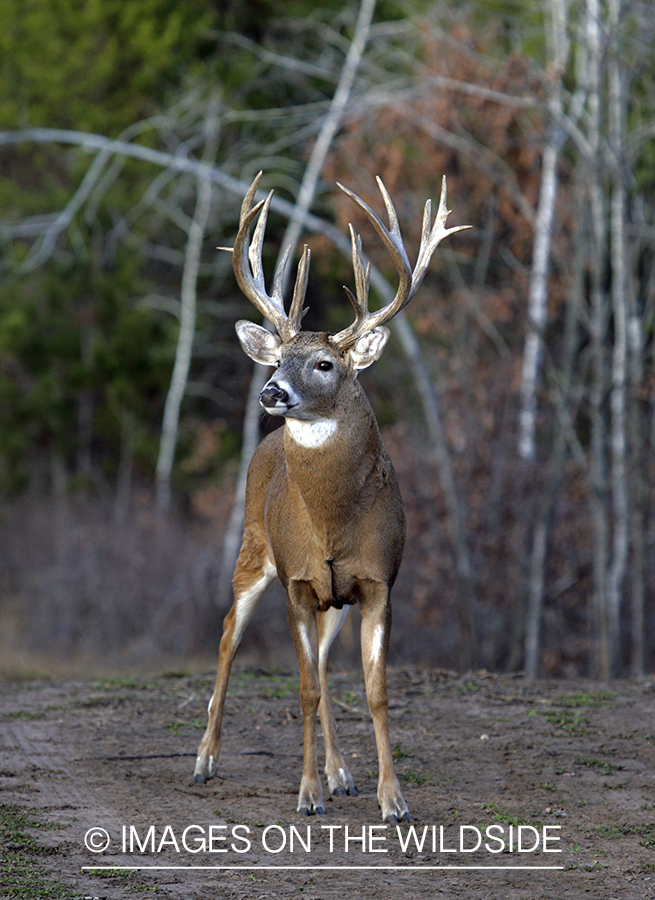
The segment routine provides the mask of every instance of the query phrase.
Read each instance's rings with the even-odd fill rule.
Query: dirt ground
[[[143,898],[303,897],[432,898],[655,898],[655,687],[652,682],[599,684],[586,681],[537,681],[479,673],[463,677],[433,670],[392,670],[389,674],[392,741],[414,829],[382,825],[377,807],[375,746],[360,672],[333,672],[333,694],[342,748],[350,763],[360,795],[328,799],[326,815],[309,819],[294,813],[301,766],[301,720],[295,674],[237,669],[231,682],[225,722],[220,775],[205,785],[192,784],[192,771],[214,673],[138,679],[119,678],[79,681],[4,681],[0,696],[0,810],[2,817],[0,897]]]

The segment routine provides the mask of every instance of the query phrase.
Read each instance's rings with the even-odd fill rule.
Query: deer
[[[255,178],[242,203],[238,232],[232,249],[233,266],[239,289],[277,333],[250,321],[238,321],[235,328],[242,348],[253,361],[276,369],[259,394],[260,403],[269,415],[284,418],[284,426],[265,436],[252,457],[247,476],[243,540],[233,576],[234,601],[224,620],[215,686],[208,708],[208,723],[198,750],[194,774],[196,783],[203,783],[216,774],[221,740],[221,726],[231,666],[242,636],[270,582],[279,577],[287,595],[287,616],[298,661],[303,722],[303,766],[296,812],[307,815],[326,813],[318,769],[316,723],[317,711],[324,736],[326,781],[331,796],[357,795],[354,780],[340,749],[327,684],[328,652],[351,606],[358,603],[361,613],[361,649],[366,695],[376,738],[379,771],[377,797],[384,823],[411,821],[395,770],[389,735],[386,667],[391,625],[390,593],[401,563],[406,531],[404,506],[393,465],[384,447],[375,416],[357,376],[379,358],[391,334],[384,325],[409,303],[422,281],[439,242],[468,226],[446,227],[446,181],[444,176],[438,210],[433,225],[430,199],[425,205],[417,263],[412,270],[401,236],[396,210],[382,180],[377,180],[389,221],[389,228],[365,202],[342,184],[337,185],[365,214],[391,256],[400,280],[394,300],[372,313],[368,303],[370,264],[364,264],[361,238],[350,224],[355,293],[344,288],[354,311],[354,322],[336,334],[301,330],[311,253],[306,245],[300,258],[288,314],[282,297],[289,247],[275,270],[271,293],[266,290],[262,259],[264,235],[272,196],[254,203],[261,172]]]

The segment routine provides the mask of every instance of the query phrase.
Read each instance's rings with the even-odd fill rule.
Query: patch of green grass
[[[0,716],[0,720],[7,721],[19,720],[22,721],[36,721],[44,719],[49,711],[53,709],[61,710],[65,707],[59,706],[56,707],[48,707],[33,711],[25,710],[20,710],[4,713]]]
[[[229,824],[239,824],[243,823],[243,819],[238,816],[233,810],[226,808],[217,808],[213,810],[214,815],[218,818]]]
[[[264,699],[286,699],[297,696],[299,692],[299,675],[286,672],[270,672],[262,670],[253,671],[241,670],[232,673],[232,682],[234,686],[252,690]]]
[[[649,823],[642,825],[632,825],[628,823],[621,823],[623,824],[599,826],[594,830],[596,834],[607,839],[615,840],[625,836],[638,836],[643,839],[638,842],[643,846],[651,849],[655,847],[655,823]]]
[[[413,771],[409,768],[405,768],[397,773],[400,780],[410,783],[421,784],[432,783],[432,778],[428,773],[424,773]],[[398,742],[393,751],[393,758],[395,763],[399,763],[403,760],[411,758],[413,753],[404,751]]]
[[[522,825],[530,825],[534,827],[541,827],[541,822],[528,820],[517,813],[511,813],[501,807],[496,802],[491,802],[482,807],[492,813],[493,821],[505,823],[504,824],[517,826]]]
[[[604,705],[609,701],[614,699],[616,695],[608,691],[603,691],[592,693],[576,693],[564,695],[554,698],[553,703],[555,705],[571,708],[592,707],[600,707]]]
[[[358,702],[362,698],[356,694],[351,690],[347,690],[344,694],[342,698],[343,702],[349,704],[353,704]]]
[[[299,678],[295,675],[283,674],[274,675],[266,676],[267,686],[263,689],[262,694],[266,699],[286,699],[298,696],[300,688]]]
[[[296,696],[297,692],[288,687],[286,687],[279,685],[281,686],[274,686],[266,688],[262,691],[262,697],[265,699],[288,699]]]
[[[594,758],[585,758],[579,757],[574,760],[574,765],[584,766],[589,768],[604,776],[610,775],[617,771],[621,771],[623,767],[620,765],[615,765],[606,761],[602,761]]]
[[[596,731],[591,725],[589,718],[584,714],[584,710],[590,708],[599,708],[616,697],[614,693],[607,691],[601,691],[593,693],[576,693],[564,695],[554,698],[553,703],[554,709],[529,710],[528,715],[539,715],[545,718],[554,729],[572,736],[580,736],[592,734]]]
[[[615,840],[625,836],[625,833],[620,825],[603,825],[595,828],[595,833],[600,837],[611,840]]]
[[[581,736],[595,733],[595,729],[590,726],[590,720],[579,710],[571,711],[567,708],[555,710],[540,710],[538,714],[544,717],[553,728],[572,736]]]
[[[403,759],[411,757],[411,753],[403,751],[399,742],[395,747],[393,751],[393,756],[394,762],[398,762]]]
[[[43,827],[42,823],[33,819],[17,805],[9,804],[0,804],[0,896],[8,898],[21,898],[21,900],[55,900],[60,897],[72,900],[75,895],[71,893],[70,889],[53,881],[42,863],[42,857],[57,854],[56,850],[40,846],[28,830]]]
[[[426,773],[421,773],[409,771],[399,773],[399,779],[406,782],[420,785],[432,782],[431,776]]]
[[[645,847],[651,849],[655,848],[655,823],[649,823],[642,826],[634,826],[630,833],[639,835],[641,837],[640,844]]]
[[[182,733],[186,734],[188,729],[193,729],[204,730],[205,726],[204,722],[198,719],[192,720],[178,720],[166,723],[164,727],[173,733],[173,735],[177,737]]]
[[[92,683],[92,687],[98,690],[115,690],[119,689],[126,690],[133,690],[156,686],[154,684],[150,684],[145,681],[139,681],[130,677],[112,676]]]

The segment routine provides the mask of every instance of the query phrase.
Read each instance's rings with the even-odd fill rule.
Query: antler
[[[387,322],[409,303],[422,281],[438,244],[447,236],[470,227],[465,225],[446,228],[445,223],[450,212],[447,208],[446,179],[444,175],[439,205],[435,220],[431,226],[431,200],[427,200],[424,210],[421,241],[416,265],[413,272],[405,250],[394,205],[381,179],[376,179],[383,198],[390,224],[390,230],[385,226],[373,210],[359,197],[342,185],[338,185],[366,214],[388,249],[400,276],[400,283],[394,300],[386,306],[372,314],[368,309],[368,289],[370,265],[364,266],[360,237],[350,224],[353,265],[355,277],[356,297],[346,288],[347,295],[355,311],[355,321],[347,328],[332,337],[331,341],[341,349],[351,347],[363,333]]]
[[[233,267],[240,289],[266,319],[274,326],[283,342],[287,343],[300,332],[304,311],[303,307],[308,281],[310,254],[309,248],[305,247],[300,260],[289,315],[284,310],[283,291],[284,275],[291,248],[287,248],[275,271],[271,295],[266,292],[262,260],[262,249],[268,213],[273,193],[269,193],[267,198],[253,206],[253,200],[263,172],[259,172],[245,196],[241,207],[239,228],[233,250]],[[250,246],[249,237],[251,225],[259,213],[259,217]],[[229,250],[233,248],[220,248]]]
[[[342,185],[338,185],[365,213],[388,249],[400,276],[400,282],[394,301],[372,314],[368,308],[370,264],[364,265],[360,237],[350,224],[353,266],[355,278],[355,295],[346,287],[346,292],[355,312],[355,321],[347,328],[332,337],[332,342],[341,350],[351,347],[363,333],[387,322],[409,303],[423,280],[431,259],[439,243],[447,236],[471,227],[467,225],[447,228],[445,224],[450,211],[446,207],[446,179],[444,175],[439,205],[434,223],[431,225],[431,200],[427,200],[424,210],[421,241],[416,265],[413,272],[403,243],[395,207],[381,178],[376,179],[384,201],[390,225],[389,229],[362,199]],[[271,295],[266,292],[262,260],[262,249],[267,219],[273,192],[253,206],[254,197],[263,172],[259,172],[243,200],[238,233],[233,248],[220,248],[233,252],[233,265],[238,284],[244,294],[267,320],[275,327],[283,342],[287,343],[300,332],[309,273],[310,251],[306,245],[300,260],[289,315],[284,310],[283,290],[284,276],[291,248],[287,248],[275,271]],[[249,240],[251,225],[259,215],[251,244]]]

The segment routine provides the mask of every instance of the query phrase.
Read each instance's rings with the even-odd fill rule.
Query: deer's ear
[[[386,327],[378,326],[372,330],[365,332],[356,342],[349,352],[356,370],[360,370],[366,368],[376,361],[380,356],[388,340],[390,333]]]
[[[280,358],[280,348],[282,343],[279,337],[261,326],[246,320],[241,320],[236,323],[236,331],[243,350],[253,360],[263,365],[276,365]]]

